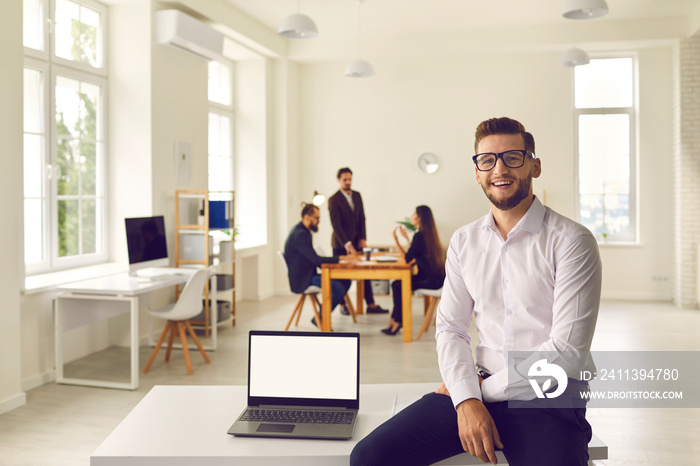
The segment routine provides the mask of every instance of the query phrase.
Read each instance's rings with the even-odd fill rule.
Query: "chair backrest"
[[[188,280],[177,301],[171,310],[162,317],[171,320],[187,320],[199,314],[203,308],[203,299],[202,294],[209,275],[209,269],[201,269],[194,273]]]
[[[288,272],[288,266],[283,252],[279,250],[278,249],[277,253],[279,257],[280,257],[285,268],[285,271]]]

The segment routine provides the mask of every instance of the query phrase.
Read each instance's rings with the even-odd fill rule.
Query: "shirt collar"
[[[536,234],[540,232],[544,219],[546,209],[535,195],[533,201],[525,214],[511,231],[510,234],[518,230],[524,230]],[[493,215],[491,212],[484,218],[483,226],[490,229],[495,232],[498,232]]]

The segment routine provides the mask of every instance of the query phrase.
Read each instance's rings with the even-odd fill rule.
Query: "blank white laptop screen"
[[[249,386],[249,397],[260,397],[308,398],[349,400],[357,398],[358,353],[357,340],[353,338],[346,338],[298,336],[286,336],[282,338],[269,335],[251,335],[250,345]]]

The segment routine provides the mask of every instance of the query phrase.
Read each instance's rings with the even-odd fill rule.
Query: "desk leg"
[[[364,298],[364,286],[365,280],[357,280],[356,283],[357,290],[356,291],[357,294],[356,299],[356,314],[359,315],[363,314]]]
[[[139,302],[138,297],[133,297],[129,299],[130,303],[131,337],[131,346],[130,350],[131,354],[131,376],[129,388],[134,390],[138,388],[139,384]]]
[[[332,308],[331,283],[330,270],[327,268],[322,268],[321,271],[322,304],[322,314],[321,331],[327,332],[331,331],[331,314]]]
[[[61,299],[57,297],[54,301],[54,320],[55,342],[55,383],[62,383],[64,379],[63,374],[63,330],[63,318],[60,306]]]
[[[411,271],[408,269],[402,273],[402,308],[403,342],[412,342],[412,301],[411,278]]]

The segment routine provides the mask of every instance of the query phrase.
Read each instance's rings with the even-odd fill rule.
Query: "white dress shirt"
[[[601,264],[596,240],[586,228],[544,206],[536,197],[525,215],[510,232],[506,241],[498,232],[492,213],[457,230],[451,239],[447,255],[445,281],[437,315],[437,347],[440,370],[455,407],[464,400],[474,398],[490,402],[512,399],[532,399],[532,389],[526,377],[528,365],[516,365],[517,376],[508,381],[508,351],[540,351],[555,352],[564,358],[558,362],[571,378],[577,378],[581,370],[595,369],[585,352],[589,351],[598,313],[601,285]],[[479,339],[476,351],[476,366],[493,375],[484,381],[480,390],[468,332],[473,314]]]

